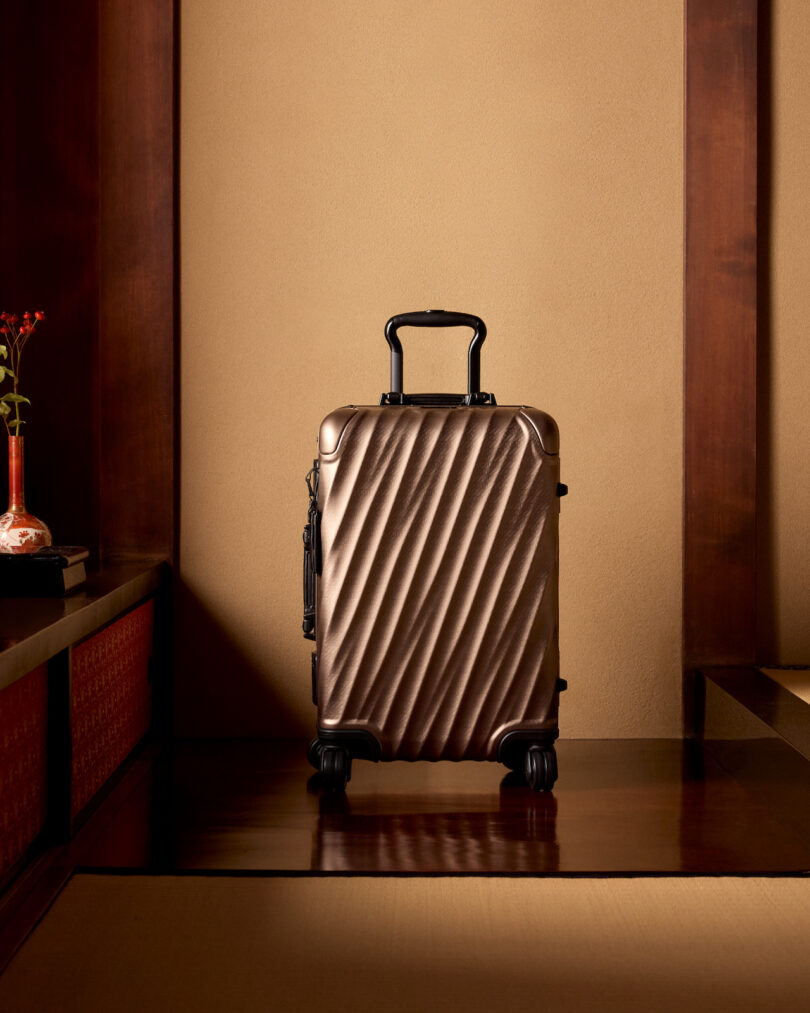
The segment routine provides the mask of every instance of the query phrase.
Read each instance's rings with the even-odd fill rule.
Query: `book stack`
[[[0,553],[0,597],[60,597],[82,586],[86,580],[85,560],[89,557],[88,549],[80,546],[48,546],[29,553]]]

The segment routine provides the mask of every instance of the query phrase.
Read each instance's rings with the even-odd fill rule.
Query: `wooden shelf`
[[[26,495],[29,507],[49,525],[58,543],[87,546],[91,557],[86,586],[62,599],[0,599],[0,693],[5,693],[0,739],[16,793],[3,798],[15,821],[0,860],[0,936],[3,948],[3,916],[23,898],[34,918],[48,889],[28,905],[29,884],[61,880],[48,855],[67,841],[122,774],[107,769],[143,730],[150,695],[153,735],[164,734],[170,717],[171,567],[176,552],[176,390],[177,380],[176,161],[176,0],[143,0],[138,4],[78,0],[67,9],[43,11],[42,5],[14,3],[0,7],[0,26],[6,38],[37,39],[38,72],[18,87],[28,59],[22,46],[9,47],[7,73],[0,82],[0,108],[8,135],[27,139],[11,146],[0,166],[0,218],[13,241],[0,250],[0,308],[12,311],[43,309],[48,326],[26,352],[26,394],[35,407],[26,420]],[[5,465],[0,466],[0,497],[5,496]],[[152,657],[141,650],[152,633]]]
[[[63,598],[37,599],[0,598],[0,691],[65,649],[95,632],[166,584],[169,577],[169,566],[165,560],[145,561],[105,566],[89,573],[86,587]]]
[[[0,707],[4,715],[0,729],[0,757],[11,778],[2,799],[1,821],[7,830],[0,853],[0,894],[8,885],[15,894],[15,881],[46,849],[70,839],[114,784],[123,764],[144,739],[164,727],[168,708],[171,571],[167,560],[155,560],[107,566],[91,572],[84,588],[64,598],[0,600]]]
[[[806,698],[809,670],[766,670],[754,667],[705,667],[698,673],[774,731],[803,756],[810,760],[810,703]],[[804,689],[802,693],[796,691],[800,684]]]

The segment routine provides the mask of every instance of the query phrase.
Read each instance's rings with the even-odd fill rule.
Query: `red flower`
[[[5,327],[0,328],[0,333],[4,334],[4,335],[9,333],[9,328],[4,326]]]
[[[45,319],[45,313],[42,311],[36,311],[34,315],[36,319],[36,320],[40,321]]]
[[[7,321],[9,316],[7,312],[3,312],[1,313],[0,314],[0,320],[5,321]]]
[[[19,318],[15,315],[12,315],[6,318],[11,323],[17,323]]]
[[[30,312],[24,312],[23,317],[24,320],[30,320],[31,316]]]

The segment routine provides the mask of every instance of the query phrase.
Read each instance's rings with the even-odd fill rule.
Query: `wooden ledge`
[[[776,732],[805,758],[810,760],[810,702],[806,691],[810,676],[810,670],[787,669],[783,670],[748,667],[707,667],[699,670],[700,675],[718,687]]]
[[[88,573],[87,582],[82,589],[63,598],[36,599],[26,598],[0,598],[0,691],[71,645],[90,635],[156,591],[168,581],[170,570],[166,560],[145,560],[104,566]]]

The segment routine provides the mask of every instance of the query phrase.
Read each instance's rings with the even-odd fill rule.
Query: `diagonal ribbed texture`
[[[346,420],[336,450],[321,453],[319,496],[323,566],[317,593],[318,723],[321,728],[360,729],[371,732],[380,742],[383,759],[495,759],[499,739],[509,730],[556,727],[558,514],[556,491],[559,472],[558,456],[545,453],[528,410],[508,407],[407,407],[361,407],[340,417]]]

